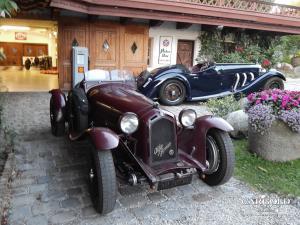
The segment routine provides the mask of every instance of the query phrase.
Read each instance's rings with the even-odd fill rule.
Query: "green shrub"
[[[230,95],[223,98],[217,98],[209,99],[206,103],[206,105],[213,114],[220,117],[225,118],[225,116],[232,112],[239,110],[242,108],[240,103],[237,101],[236,100],[233,95]]]

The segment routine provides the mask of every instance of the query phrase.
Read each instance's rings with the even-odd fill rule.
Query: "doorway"
[[[4,19],[0,21],[0,49],[1,53],[0,66],[0,92],[5,92],[44,91],[48,91],[51,89],[58,88],[57,50],[57,22],[53,21],[39,20],[11,19]]]
[[[188,68],[193,66],[194,48],[194,41],[188,40],[178,40],[177,51],[177,64],[181,64],[187,67]]]

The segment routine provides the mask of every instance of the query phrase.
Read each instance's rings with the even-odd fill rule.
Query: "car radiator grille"
[[[175,131],[175,127],[173,122],[165,118],[159,118],[152,121],[150,128],[150,142],[151,156],[150,156],[153,164],[155,164],[164,161],[171,161],[175,159],[177,159],[177,151],[176,142]]]

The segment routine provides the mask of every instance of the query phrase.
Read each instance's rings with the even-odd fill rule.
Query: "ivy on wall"
[[[275,35],[271,33],[246,30],[225,28],[221,30],[219,29],[214,29],[201,31],[199,38],[201,42],[201,48],[198,57],[198,61],[213,61],[221,63],[258,63],[262,64],[264,61],[268,60],[270,65],[275,63],[281,60],[282,56],[278,55],[278,44],[280,41],[280,37]]]

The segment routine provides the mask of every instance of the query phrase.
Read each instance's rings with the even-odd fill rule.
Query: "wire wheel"
[[[185,87],[182,82],[175,80],[171,80],[164,83],[161,88],[160,95],[160,99],[163,104],[168,105],[177,105],[183,102],[185,98],[186,92]]]
[[[207,136],[206,140],[206,144],[207,158],[206,163],[208,167],[208,170],[204,173],[209,174],[211,174],[217,171],[217,170],[219,166],[220,158],[219,154],[219,150],[218,146],[216,142],[212,136]]]

